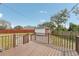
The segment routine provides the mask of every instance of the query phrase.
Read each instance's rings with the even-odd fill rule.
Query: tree
[[[1,19],[0,20],[0,29],[11,29],[12,27],[11,28],[11,23],[5,20]]]
[[[67,31],[67,28],[62,26],[62,24],[59,28],[60,31]]]
[[[24,29],[35,29],[35,26],[33,26],[27,25],[29,26],[24,26]]]
[[[6,29],[6,27],[4,26],[0,26],[0,30]]]
[[[38,25],[38,27],[50,27],[51,23],[49,22],[45,22],[43,23]]]
[[[23,29],[23,27],[19,25],[18,25],[13,28],[15,29]]]
[[[78,26],[78,32],[79,30],[79,24]]]
[[[79,7],[76,7],[73,11],[73,12],[76,16],[79,15]]]
[[[75,23],[70,23],[70,25],[68,31],[79,31],[79,25],[73,24]]]
[[[54,24],[53,24],[50,22],[45,22],[43,23],[38,25],[38,27],[42,28],[46,28],[46,27],[50,29],[51,31],[54,30],[54,26],[55,28]]]
[[[66,23],[67,20],[69,16],[68,17],[68,13],[67,9],[63,9],[65,10],[62,10],[56,14],[57,15],[52,16],[50,20],[51,20],[52,24],[54,24],[56,28],[56,30],[59,30],[60,26]]]

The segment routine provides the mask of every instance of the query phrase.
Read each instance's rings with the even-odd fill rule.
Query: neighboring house
[[[2,20],[0,20],[0,25],[1,27],[5,27],[7,29],[11,29],[11,25],[8,21]]]

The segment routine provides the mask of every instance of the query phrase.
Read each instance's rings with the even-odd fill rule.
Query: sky
[[[50,4],[44,3],[15,3],[17,4],[13,3],[5,3],[7,4],[2,3],[4,4],[0,4],[0,19],[3,19],[8,21],[12,24],[12,28],[13,27],[17,25],[28,26],[28,25],[35,26],[41,23],[48,21],[50,21],[50,17],[54,15],[61,10],[65,9],[66,7],[68,10],[72,10],[70,9],[76,4],[69,3],[71,4],[65,3],[61,4],[63,3],[48,3]],[[72,22],[76,24],[79,24],[79,22],[78,17],[77,17],[73,14],[71,14],[71,16],[68,20],[65,26],[68,27],[70,21],[71,22]]]

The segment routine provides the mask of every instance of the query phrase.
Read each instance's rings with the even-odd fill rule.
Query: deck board
[[[64,55],[64,56],[78,56],[78,54],[76,53],[76,51],[72,51],[72,50],[71,51],[65,51],[65,52],[62,51],[57,49],[58,49],[61,49],[61,48],[58,47],[58,49],[57,48],[55,49],[55,48],[52,48],[44,45],[45,45],[37,43],[36,42],[30,41],[29,43],[23,45],[21,45],[15,48],[11,48],[11,49],[7,50],[6,51],[0,52],[0,54],[1,56],[63,56]],[[62,50],[64,50],[62,49]],[[64,53],[64,54],[63,54]]]
[[[52,55],[56,56],[61,54],[59,53],[63,53],[62,52],[55,49],[50,48],[40,44],[38,44],[34,42],[30,41],[30,42],[24,45],[21,45],[15,48],[12,48],[6,51],[1,52],[0,55],[7,56],[54,56]]]

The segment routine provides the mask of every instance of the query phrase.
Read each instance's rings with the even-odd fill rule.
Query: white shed
[[[36,28],[35,31],[36,35],[37,34],[43,35],[42,34],[44,35],[51,32],[50,31],[48,28]]]

